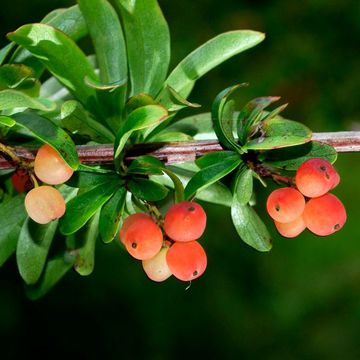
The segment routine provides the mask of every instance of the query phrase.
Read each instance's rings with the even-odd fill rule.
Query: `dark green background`
[[[270,254],[257,253],[242,243],[234,233],[228,208],[207,205],[208,227],[202,241],[208,253],[208,270],[186,291],[187,284],[172,279],[162,284],[153,283],[146,278],[139,263],[133,260],[116,245],[98,245],[95,272],[85,279],[72,272],[46,297],[36,303],[26,300],[14,260],[9,261],[0,271],[0,358],[7,359],[24,354],[48,358],[67,357],[117,359],[182,359],[186,358],[225,359],[360,359],[360,194],[359,189],[360,155],[354,154],[339,154],[337,166],[343,180],[334,192],[343,200],[348,212],[348,222],[340,233],[323,239],[306,233],[293,240],[279,238],[264,213],[274,236],[274,247]],[[217,33],[232,29],[248,28],[266,32],[267,38],[263,44],[233,59],[209,74],[199,82],[190,100],[203,104],[203,111],[208,110],[215,95],[223,88],[238,82],[250,82],[251,86],[239,93],[238,101],[242,103],[254,96],[277,95],[290,104],[284,115],[305,123],[315,131],[360,130],[359,114],[360,74],[359,57],[360,3],[355,0],[254,1],[234,0],[213,1],[209,0],[181,1],[162,0],[161,5],[170,25],[173,43],[173,65],[194,48]],[[35,22],[53,8],[72,4],[72,1],[20,0],[2,0],[0,11],[1,44],[6,42],[3,34],[26,22]],[[259,189],[258,210],[263,213],[266,196],[270,190]]]

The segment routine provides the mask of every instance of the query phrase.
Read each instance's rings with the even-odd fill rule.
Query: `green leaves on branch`
[[[96,111],[96,94],[95,90],[86,85],[84,81],[85,77],[98,80],[91,65],[85,55],[70,37],[64,33],[48,25],[42,24],[29,24],[21,27],[7,36],[13,41],[27,49],[32,55],[39,59],[50,72],[86,107]]]
[[[161,106],[157,105],[148,105],[139,108],[130,113],[127,120],[120,129],[116,137],[114,147],[114,158],[117,159],[120,155],[125,146],[126,142],[134,131],[145,129],[154,125],[158,124],[166,118],[168,114],[167,110]]]
[[[218,181],[222,178],[230,173],[241,164],[242,160],[235,152],[234,154],[228,156],[220,162],[215,162],[208,166],[203,168],[194,175],[186,186],[185,191],[185,198],[189,199],[195,196],[196,192],[201,190],[210,185]]]
[[[241,30],[237,31],[232,31],[221,34],[210,40],[192,52],[175,67],[165,82],[165,86],[169,85],[184,98],[188,97],[196,81],[206,73],[233,56],[254,46],[261,42],[264,38],[264,34],[258,32],[247,30]]]
[[[158,93],[165,79],[167,73],[170,60],[170,36],[168,26],[159,6],[157,0],[135,0],[131,1],[125,0],[112,0],[121,16],[125,34],[131,85],[131,95],[142,93],[147,93],[154,96]]]
[[[0,111],[13,109],[20,108],[26,109],[27,108],[44,111],[47,112],[55,110],[56,106],[53,102],[47,99],[39,98],[34,98],[22,92],[15,90],[2,90],[0,93]]]
[[[61,156],[67,163],[71,167],[75,170],[78,168],[79,162],[77,151],[74,143],[69,135],[65,131],[58,127],[51,121],[32,112],[24,112],[22,113],[15,114],[10,117],[0,116],[0,124],[11,127],[16,125],[28,131],[30,135],[38,139],[42,142],[51,145]]]

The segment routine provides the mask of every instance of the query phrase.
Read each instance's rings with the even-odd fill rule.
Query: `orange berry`
[[[149,215],[145,214],[142,217],[137,214],[133,214],[126,218],[120,232],[120,238],[130,255],[139,260],[145,260],[154,257],[161,249],[163,241],[163,236],[160,228]]]
[[[189,242],[177,242],[172,245],[168,251],[166,257],[167,263],[171,272],[174,276],[180,280],[185,281],[190,281],[195,279],[203,274],[206,268],[207,264],[207,257],[205,252],[201,245],[196,241],[191,241]]]
[[[150,279],[156,282],[160,282],[164,281],[169,278],[172,274],[167,263],[166,258],[167,253],[170,247],[163,247],[155,256],[147,260],[142,260],[142,265],[145,272]]]
[[[69,167],[65,161],[61,157],[56,150],[46,144],[39,149],[35,158],[34,167],[34,171],[37,177],[43,182],[48,184],[55,185],[61,184],[69,180],[73,173],[73,169]]]
[[[64,199],[60,192],[56,189],[50,186],[41,186],[33,189],[26,195],[25,200],[25,207],[28,214],[31,219],[36,222],[40,224],[46,224],[53,220],[57,219],[63,216],[65,212],[66,207]]]
[[[298,190],[288,187],[275,190],[270,194],[267,200],[267,210],[269,214],[272,219],[278,222],[284,223],[288,223],[293,221],[302,215],[305,207],[305,201],[304,197]]]
[[[280,234],[285,237],[289,238],[293,238],[299,235],[306,227],[305,223],[303,219],[303,216],[301,216],[291,222],[287,223],[274,222],[277,229]]]
[[[345,223],[347,218],[346,211],[341,201],[333,194],[326,194],[320,197],[311,199],[306,204],[303,217],[307,228],[316,235],[325,236],[329,235],[340,230]]]
[[[295,179],[297,187],[302,194],[308,197],[318,197],[323,195],[333,188],[339,184],[340,178],[338,174],[332,165],[327,161],[323,159],[319,158],[316,158],[305,161],[302,165],[300,165],[296,173]]]
[[[165,217],[164,224],[164,229],[167,235],[174,241],[184,241],[182,242],[192,241],[200,238],[204,231],[206,226],[206,213],[200,205],[194,202],[184,201],[171,207]]]
[[[12,184],[15,190],[20,193],[29,191],[33,188],[33,184],[28,174],[25,170],[19,169],[12,175],[11,180]]]

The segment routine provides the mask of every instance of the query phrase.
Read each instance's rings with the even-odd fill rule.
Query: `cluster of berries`
[[[25,198],[25,207],[29,217],[34,221],[40,224],[46,224],[53,220],[57,219],[63,216],[66,208],[64,199],[60,192],[55,188],[49,185],[59,185],[69,180],[73,173],[73,171],[54,149],[50,146],[46,144],[39,149],[35,158],[34,167],[34,173],[39,180],[48,185],[34,186],[36,187],[28,192]]]
[[[295,182],[297,189],[288,187],[275,190],[269,196],[267,202],[267,210],[270,216],[274,221],[278,232],[285,237],[292,238],[298,236],[306,227],[315,234],[321,236],[326,236],[338,231],[342,228],[346,221],[346,211],[341,201],[334,195],[328,192],[336,187],[340,181],[340,176],[329,162],[320,158],[313,158],[302,163],[297,170],[295,177]]]
[[[191,281],[202,275],[206,268],[207,264],[207,256],[202,246],[196,240],[200,238],[204,231],[206,226],[206,213],[200,205],[194,202],[183,201],[172,206],[167,213],[164,220],[160,225],[155,222],[152,217],[144,213],[139,213],[133,214],[126,218],[122,226],[120,233],[120,239],[131,256],[142,261],[143,268],[148,277],[152,280],[158,282],[164,281],[172,275],[178,279],[184,281]]]

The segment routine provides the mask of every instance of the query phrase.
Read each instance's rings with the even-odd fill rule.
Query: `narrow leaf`
[[[168,193],[168,189],[162,185],[147,179],[141,178],[137,178],[133,177],[128,183],[128,187],[131,193],[141,200],[152,201],[158,201],[164,199]]]
[[[236,196],[237,201],[242,205],[244,205],[248,204],[252,196],[253,190],[253,171],[246,166],[241,166],[243,167],[240,167],[236,176],[234,186],[234,193]]]
[[[118,158],[122,151],[126,143],[130,136],[134,131],[144,129],[152,126],[162,121],[166,118],[168,114],[166,109],[161,106],[155,105],[148,105],[137,109],[130,113],[129,117],[117,134],[114,146],[114,157]]]
[[[100,211],[97,211],[94,216],[90,219],[84,227],[74,235],[76,244],[77,242],[81,242],[81,247],[76,249],[74,252],[76,255],[76,259],[74,264],[74,268],[76,272],[83,276],[89,276],[93,271],[95,263],[95,246],[99,231],[98,231]]]
[[[126,191],[125,187],[120,187],[115,193],[109,201],[102,207],[100,216],[99,227],[100,234],[103,242],[108,243],[112,241],[116,235],[119,229],[122,215],[123,215],[126,197]]]
[[[90,63],[84,54],[71,38],[62,32],[50,26],[43,24],[29,24],[21,27],[14,32],[7,34],[9,38],[29,51],[44,64],[44,65],[63,85],[69,89],[71,93],[89,109],[93,109],[96,107],[95,102],[96,95],[95,90],[87,86],[84,82],[85,76],[95,79],[97,78]]]
[[[128,55],[131,83],[131,96],[143,92],[155,96],[164,82],[167,73],[170,60],[170,36],[168,27],[166,21],[156,0],[135,0],[131,1],[125,0],[113,0],[121,15],[125,33]]]
[[[86,224],[86,223],[104,203],[109,200],[119,186],[119,183],[115,181],[105,183],[101,184],[77,196],[68,202],[66,212],[64,216],[60,221],[60,229],[63,234],[68,235],[74,233]]]
[[[21,230],[22,225],[26,218],[26,213],[24,205],[24,195],[18,195],[14,197],[0,203],[0,266],[2,266],[6,260],[10,257],[15,250],[16,249],[18,237]]]
[[[17,265],[21,276],[26,284],[33,284],[37,282],[40,277],[45,264],[49,249],[56,231],[58,223],[57,220],[45,225],[40,225],[27,218],[23,225],[22,229],[19,236],[16,252]]]
[[[280,168],[286,170],[290,171],[294,171],[305,161],[312,158],[321,158],[333,163],[337,160],[337,153],[335,149],[331,146],[320,142],[312,141],[305,144],[297,146],[287,148],[272,150],[266,152],[262,154],[261,159],[272,167]]]
[[[233,155],[235,156],[230,156],[225,160],[202,169],[194,175],[186,186],[185,191],[185,198],[189,199],[194,196],[196,192],[200,191],[204,188],[216,182],[231,172],[240,165],[241,161],[240,157],[237,155]]]
[[[48,119],[31,112],[25,112],[12,115],[11,119],[15,121],[18,126],[25,129],[31,133],[31,135],[40,140],[41,142],[46,143],[53,147],[67,163],[71,167],[75,170],[78,168],[79,162],[77,151],[74,143],[69,135],[65,131],[58,127]],[[6,125],[7,117],[0,116],[0,123]]]
[[[238,31],[232,31],[221,34],[210,40],[192,52],[176,66],[167,79],[165,84],[170,86],[179,93],[182,97],[187,98],[197,80],[209,71],[233,56],[254,46],[261,42],[264,38],[264,34],[258,32],[247,30],[240,30]]]
[[[312,134],[311,130],[302,124],[294,121],[278,118],[272,118],[261,123],[260,136],[248,142],[243,148],[246,150],[267,150],[299,145],[311,141]]]
[[[215,152],[209,153],[201,157],[196,160],[195,161],[196,164],[200,169],[205,168],[214,164],[219,163],[225,160],[230,156],[234,156],[238,155],[235,152],[231,151],[219,151]]]
[[[242,240],[247,244],[257,250],[263,252],[270,251],[272,247],[272,242],[268,231],[265,225],[259,217],[253,208],[248,205],[241,205],[237,198],[237,196],[235,193],[233,203],[231,207],[231,214],[233,222],[237,232]]]
[[[75,261],[75,257],[66,253],[61,255],[60,255],[53,258],[47,262],[43,275],[38,283],[34,285],[28,286],[25,289],[28,298],[32,300],[36,300],[40,298],[50,291],[54,285],[56,285],[63,277],[72,267]]]
[[[16,44],[12,42],[8,44],[0,50],[0,65],[2,65],[8,55],[11,51],[15,45]]]
[[[154,157],[147,155],[142,155],[144,156],[140,156],[133,160],[127,170],[128,174],[139,174],[143,175],[156,174],[161,175],[165,166],[161,161]]]
[[[27,108],[39,110],[46,112],[55,110],[57,104],[47,99],[39,98],[35,98],[31,97],[20,91],[14,90],[2,90],[0,93],[0,111],[3,110],[18,108],[22,108],[26,109]]]

